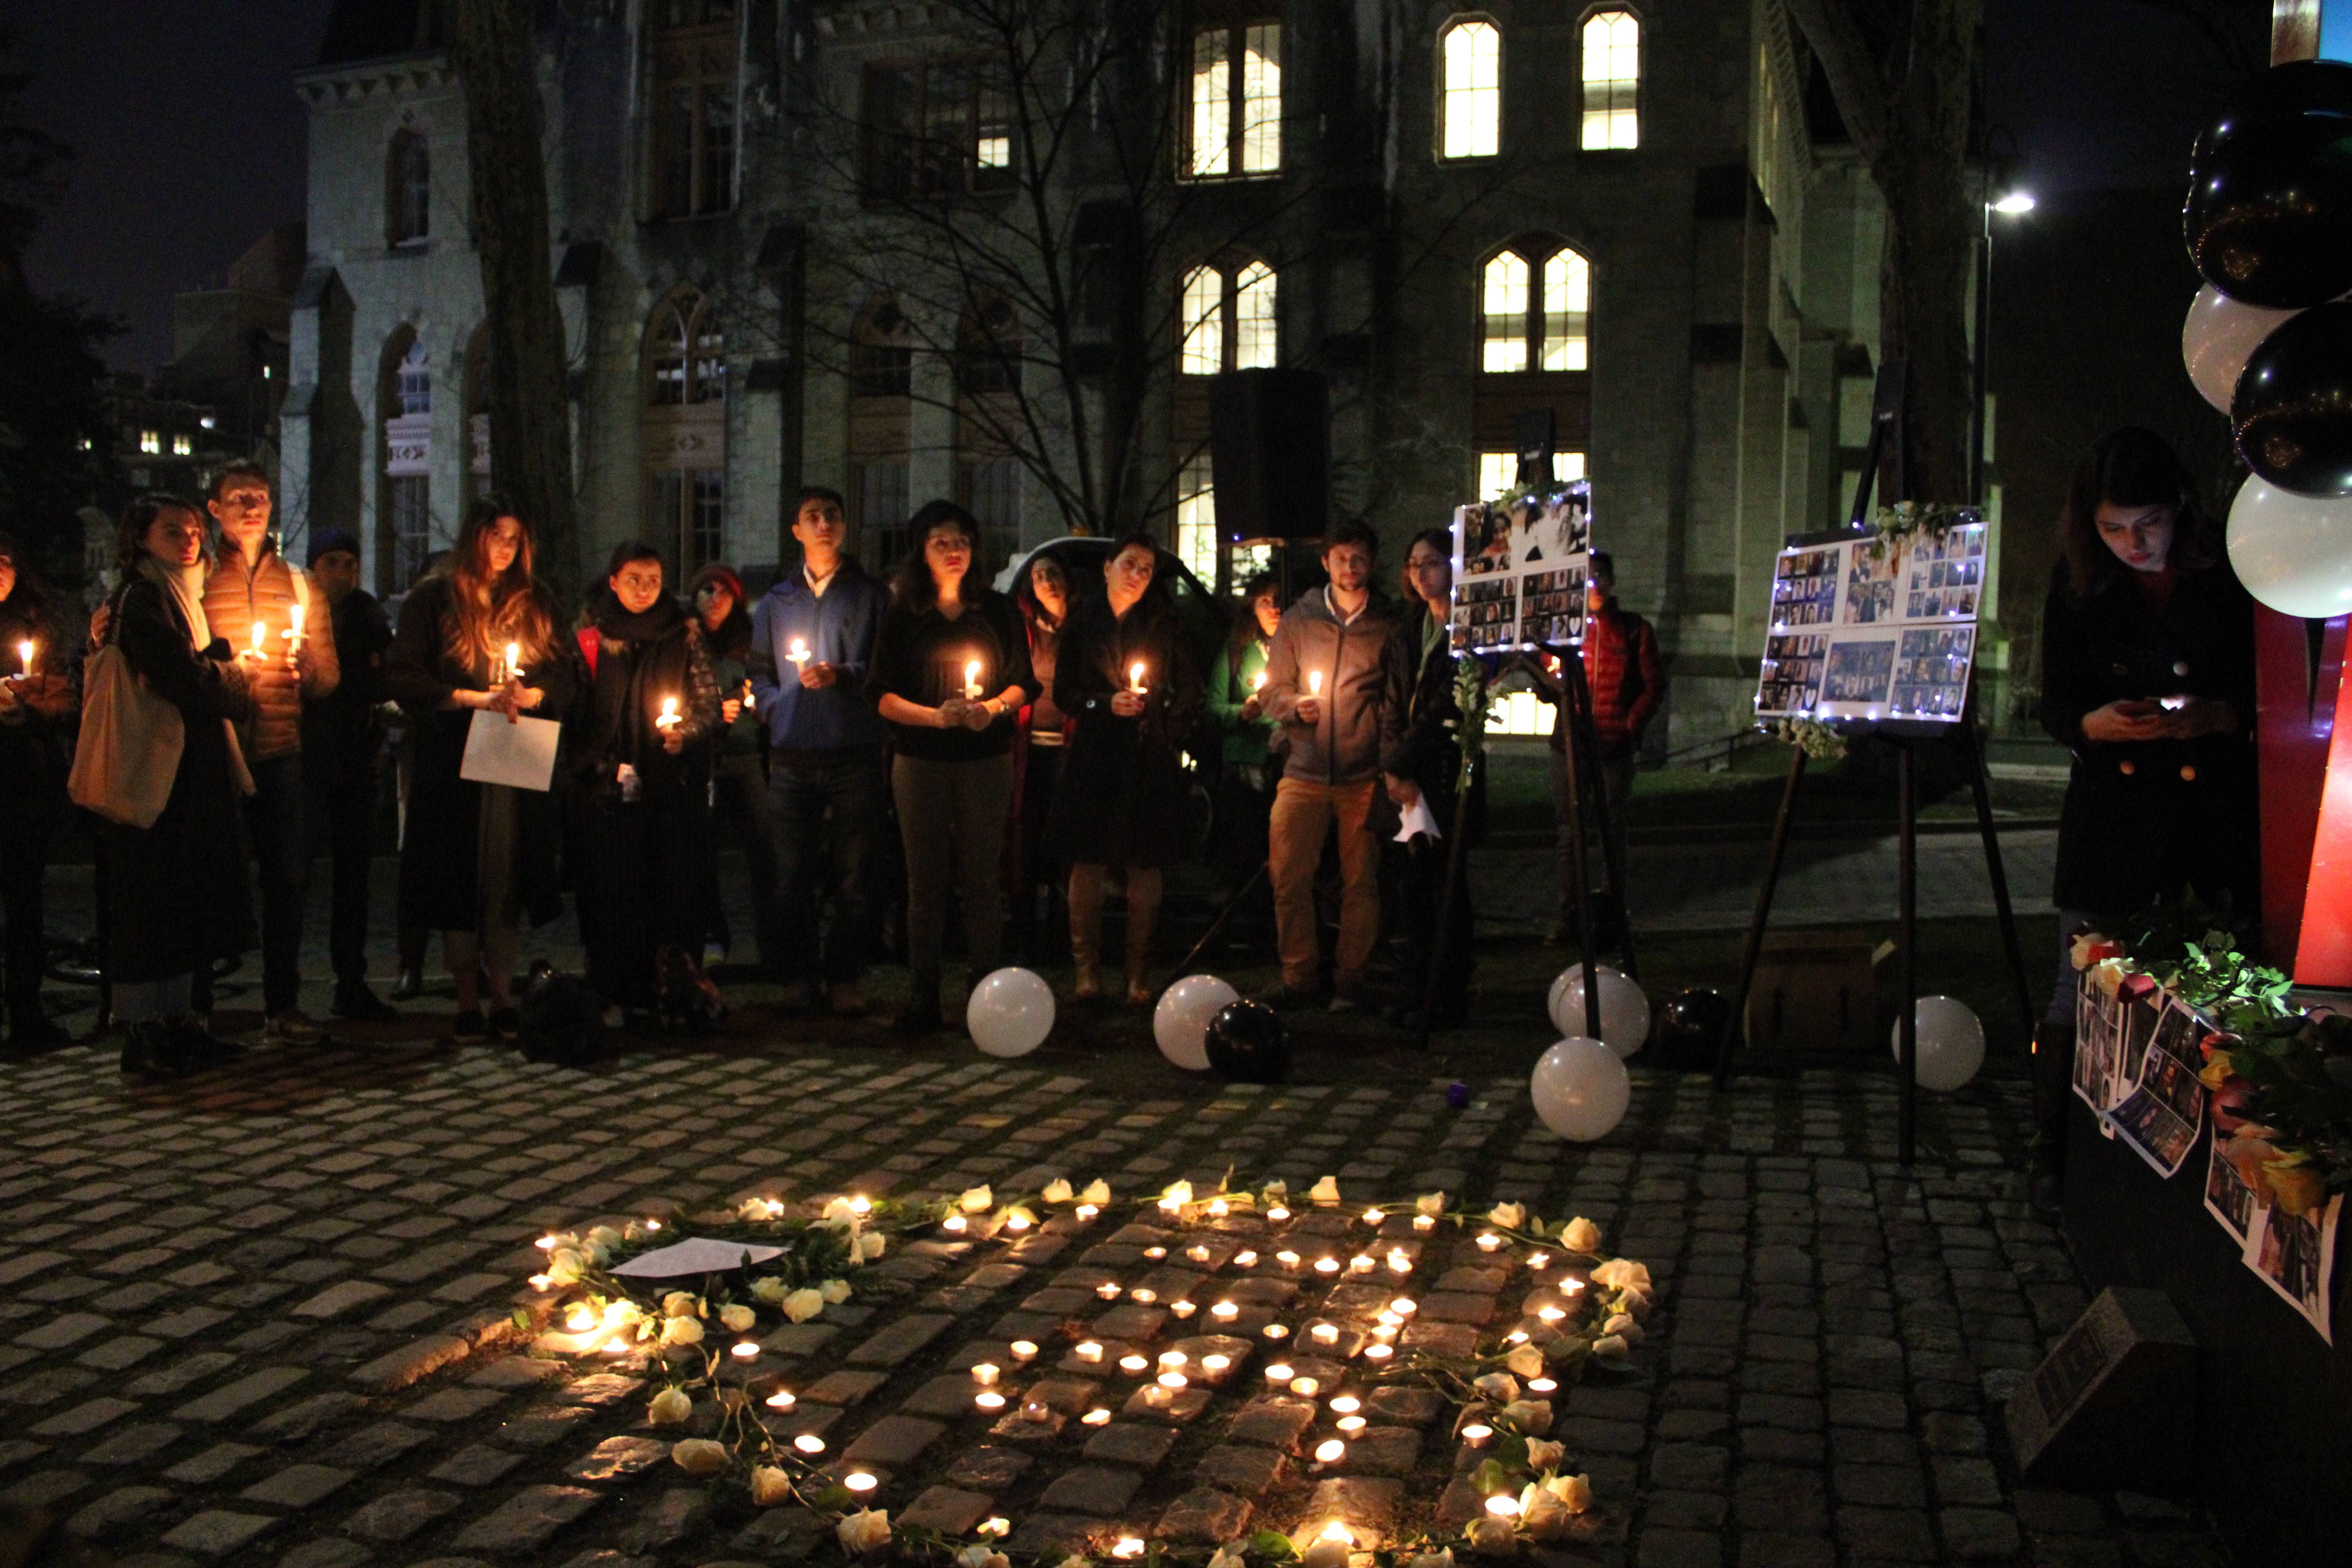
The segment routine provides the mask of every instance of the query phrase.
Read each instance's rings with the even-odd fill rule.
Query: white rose
[[[701,1343],[704,1338],[704,1329],[699,1320],[690,1317],[668,1318],[662,1322],[661,1342],[664,1346],[690,1346]]]
[[[1507,1229],[1519,1229],[1525,1226],[1527,1215],[1526,1205],[1514,1202],[1497,1204],[1490,1210],[1487,1217],[1491,1223]]]
[[[867,1232],[856,1238],[855,1252],[857,1262],[869,1262],[883,1256],[887,1246],[887,1238],[882,1232]]]
[[[1315,1184],[1308,1194],[1311,1200],[1319,1205],[1336,1205],[1341,1201],[1339,1184],[1335,1176],[1327,1174]]]
[[[690,1293],[682,1291],[670,1291],[664,1296],[661,1305],[662,1316],[669,1318],[678,1318],[698,1315],[698,1299]]]
[[[1434,1217],[1443,1215],[1446,1196],[1443,1190],[1419,1195],[1415,1200],[1415,1209],[1417,1214]]]
[[[994,1551],[983,1544],[975,1544],[966,1548],[956,1555],[954,1562],[961,1568],[1010,1568],[1009,1559],[1003,1554]]]
[[[1505,1364],[1507,1371],[1519,1376],[1532,1378],[1542,1374],[1545,1363],[1542,1352],[1531,1344],[1523,1344],[1514,1348],[1506,1358]]]
[[[1530,1536],[1537,1539],[1552,1539],[1567,1526],[1570,1515],[1560,1500],[1538,1485],[1529,1484],[1521,1494],[1519,1521],[1521,1528]]]
[[[1057,1176],[1045,1184],[1041,1194],[1042,1201],[1052,1204],[1069,1203],[1073,1196],[1073,1187],[1066,1179]]]
[[[1509,1521],[1490,1514],[1482,1514],[1471,1521],[1465,1532],[1470,1549],[1483,1555],[1509,1556],[1517,1552],[1518,1542],[1513,1526]]]
[[[992,1206],[994,1199],[990,1186],[984,1184],[965,1191],[958,1199],[958,1205],[965,1214],[977,1214],[984,1212]]]
[[[1622,1338],[1628,1345],[1640,1343],[1643,1337],[1643,1331],[1634,1319],[1627,1314],[1622,1312],[1609,1318],[1602,1325],[1602,1334]]]
[[[1595,1340],[1591,1346],[1591,1355],[1601,1359],[1622,1359],[1627,1355],[1630,1348],[1627,1341],[1620,1335],[1608,1334]]]
[[[818,1289],[823,1300],[828,1304],[840,1304],[850,1300],[852,1293],[850,1286],[845,1280],[838,1279],[829,1279],[823,1281]]]
[[[1610,1259],[1595,1267],[1589,1276],[1594,1284],[1615,1289],[1630,1288],[1648,1291],[1653,1289],[1650,1274],[1645,1265],[1628,1258],[1619,1258]]]
[[[1245,1568],[1245,1559],[1243,1552],[1231,1544],[1219,1546],[1209,1561],[1206,1568]]]
[[[1112,1195],[1110,1187],[1105,1180],[1098,1178],[1089,1184],[1078,1196],[1082,1203],[1100,1207],[1110,1203]]]
[[[1633,1289],[1628,1289],[1619,1292],[1617,1304],[1620,1310],[1630,1315],[1637,1321],[1645,1321],[1652,1307],[1652,1299],[1648,1291]]]
[[[1563,1443],[1539,1438],[1528,1438],[1527,1443],[1528,1463],[1530,1469],[1540,1472],[1555,1469],[1564,1459],[1565,1448]]]
[[[717,1474],[726,1468],[729,1458],[727,1447],[716,1441],[697,1438],[681,1440],[674,1445],[671,1453],[673,1461],[691,1475],[703,1479]]]
[[[755,1299],[772,1305],[782,1302],[789,1289],[781,1278],[774,1276],[763,1276],[755,1280],[751,1287],[751,1293]]]
[[[836,1537],[845,1554],[855,1558],[887,1546],[891,1541],[891,1529],[887,1510],[864,1510],[844,1517],[836,1525]]]
[[[1548,1478],[1543,1484],[1545,1489],[1559,1499],[1571,1514],[1588,1511],[1591,1505],[1591,1491],[1589,1477],[1580,1474],[1563,1477],[1558,1476]]]
[[[1523,1434],[1528,1436],[1542,1436],[1550,1430],[1553,1415],[1549,1401],[1535,1400],[1514,1400],[1505,1405],[1499,1415],[1511,1422]]]
[[[551,1250],[544,1272],[551,1284],[559,1286],[575,1283],[581,1279],[587,1267],[586,1259],[578,1249],[569,1247],[559,1247]]]
[[[763,1221],[770,1216],[766,1199],[754,1197],[744,1199],[738,1206],[738,1215],[743,1220],[752,1222]]]
[[[1517,1398],[1519,1389],[1516,1379],[1507,1373],[1497,1372],[1481,1375],[1474,1381],[1474,1388],[1483,1396],[1495,1401],[1507,1404]]]
[[[623,1233],[608,1226],[600,1225],[592,1228],[587,1234],[585,1239],[597,1246],[608,1249],[621,1244],[625,1238]]]
[[[1266,1183],[1262,1190],[1263,1200],[1269,1207],[1287,1202],[1287,1186],[1286,1181],[1275,1180]]]
[[[1171,1184],[1164,1191],[1160,1201],[1162,1206],[1186,1205],[1193,1200],[1193,1191],[1191,1182],[1181,1179]]]
[[[1579,1216],[1567,1223],[1560,1235],[1561,1245],[1570,1251],[1590,1255],[1597,1252],[1602,1242],[1602,1235],[1599,1226],[1588,1218]]]
[[[782,1469],[770,1465],[753,1468],[751,1479],[751,1497],[756,1506],[768,1507],[789,1500],[793,1493],[789,1475]]]
[[[657,1426],[682,1424],[691,1415],[691,1399],[681,1390],[672,1386],[663,1390],[648,1403],[648,1424]]]
[[[855,1226],[859,1215],[848,1198],[837,1195],[827,1202],[821,1212],[821,1218],[827,1222],[845,1222]]]
[[[731,1331],[741,1332],[752,1329],[756,1317],[754,1310],[749,1307],[739,1303],[726,1305],[721,1309],[720,1317],[723,1326]]]
[[[788,1292],[780,1302],[781,1309],[789,1321],[794,1323],[803,1322],[818,1315],[825,1303],[823,1295],[816,1289],[806,1287]]]
[[[1082,1555],[1070,1555],[1065,1557],[1056,1568],[1092,1568],[1091,1559]]]
[[[607,1303],[603,1311],[603,1325],[609,1330],[624,1330],[635,1326],[644,1321],[645,1313],[635,1303],[623,1299]]]

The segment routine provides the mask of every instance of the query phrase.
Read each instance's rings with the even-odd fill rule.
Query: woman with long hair
[[[1181,858],[1190,847],[1191,814],[1179,752],[1201,700],[1201,683],[1191,646],[1160,576],[1162,559],[1154,537],[1138,531],[1121,538],[1105,569],[1104,593],[1085,599],[1071,615],[1054,682],[1054,699],[1073,722],[1054,826],[1055,852],[1071,867],[1068,895],[1076,996],[1083,1000],[1100,995],[1099,938],[1107,872],[1115,868],[1124,873],[1126,906],[1125,996],[1133,1005],[1151,1000],[1145,974],[1165,867]]]
[[[162,812],[146,829],[95,816],[103,903],[103,962],[116,1019],[124,1028],[123,1071],[163,1078],[215,1063],[235,1052],[210,1035],[193,1007],[195,971],[251,948],[256,936],[240,822],[239,791],[247,786],[231,723],[250,718],[252,704],[245,669],[225,640],[213,636],[204,609],[206,524],[190,501],[152,492],[131,502],[118,527],[116,563],[122,580],[107,608],[104,636],[147,689],[178,709],[183,734],[169,796]]]
[[[768,812],[763,727],[751,700],[749,661],[752,640],[751,618],[742,583],[730,569],[716,563],[704,566],[689,583],[688,597],[720,700],[720,729],[712,763],[712,821],[704,837],[702,901],[706,911],[703,956],[706,966],[727,961],[732,951],[732,931],[720,903],[717,859],[722,837],[731,835],[743,850],[751,885],[755,940],[761,967],[772,972],[782,958],[776,931],[777,857],[773,826]]]
[[[1255,574],[1243,584],[1223,653],[1213,668],[1208,686],[1208,707],[1222,738],[1216,838],[1213,858],[1218,879],[1228,899],[1239,891],[1266,864],[1269,819],[1280,767],[1272,751],[1279,728],[1264,714],[1261,696],[1268,651],[1282,614],[1278,577],[1271,572]],[[1261,931],[1271,931],[1272,907],[1270,889],[1250,908]]]
[[[5,997],[10,1045],[24,1051],[66,1044],[70,1037],[43,1012],[39,994],[46,959],[42,886],[48,846],[66,803],[68,741],[80,699],[68,639],[61,635],[46,589],[14,539],[0,533],[0,669],[9,672],[0,679],[0,799],[8,803],[0,815],[0,915],[6,921]]]
[[[551,794],[476,783],[458,776],[474,714],[559,716],[569,709],[576,685],[572,654],[556,634],[555,601],[533,575],[533,542],[529,527],[505,498],[493,492],[471,503],[455,547],[441,568],[419,583],[404,604],[388,669],[388,687],[416,731],[415,764],[402,848],[401,906],[422,929],[441,931],[445,961],[455,982],[459,1007],[454,1033],[460,1042],[515,1037],[520,1023],[510,1000],[523,915],[541,924],[561,912],[558,856],[562,823]],[[486,975],[492,1014],[485,1020],[479,987]]]
[[[1053,700],[1052,688],[1061,636],[1070,610],[1070,582],[1060,562],[1040,552],[1024,563],[1014,583],[1013,596],[1027,631],[1031,667],[1038,683],[1038,696],[1019,713],[1014,744],[1015,792],[1007,856],[1016,941],[1026,962],[1042,964],[1054,957],[1060,877],[1048,829],[1065,752],[1066,717]]]
[[[2042,723],[2074,756],[2060,825],[2053,899],[2060,910],[2058,978],[2035,1052],[2037,1119],[2036,1198],[2053,1200],[2063,1164],[2065,1106],[2071,1079],[2076,976],[2068,951],[2074,935],[2094,926],[2112,932],[2154,900],[2193,895],[2207,906],[2227,905],[2228,922],[2248,929],[2260,911],[2252,606],[2177,455],[2159,436],[2127,426],[2101,438],[2079,460],[2066,497],[2060,557],[2047,596],[2042,625]]]
[[[928,1034],[943,1026],[940,995],[947,893],[951,880],[962,905],[971,978],[975,982],[999,966],[1003,918],[1000,860],[1012,786],[1013,715],[1038,694],[1022,618],[1009,597],[988,588],[977,564],[982,530],[970,512],[950,501],[933,500],[918,510],[908,523],[909,552],[893,576],[893,603],[877,639],[866,688],[893,736],[892,787],[908,874],[907,940],[912,973],[908,1005],[893,1026],[901,1034]]]

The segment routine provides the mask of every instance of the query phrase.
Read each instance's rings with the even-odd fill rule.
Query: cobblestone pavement
[[[1108,1177],[1123,1198],[1182,1176],[1339,1180],[1355,1203],[1436,1188],[1591,1217],[1658,1279],[1661,1304],[1628,1364],[1565,1394],[1558,1432],[1599,1499],[1591,1529],[1549,1561],[1680,1568],[1969,1561],[2090,1565],[2220,1562],[2200,1525],[2169,1502],[2019,1490],[2004,1449],[1997,1403],[2084,1303],[2060,1240],[2019,1201],[2019,1091],[1988,1083],[1926,1107],[1923,1163],[1908,1173],[1893,1163],[1895,1100],[1884,1078],[1820,1071],[1711,1093],[1705,1079],[1640,1071],[1627,1123],[1598,1145],[1567,1146],[1533,1123],[1520,1080],[1478,1081],[1470,1110],[1447,1110],[1442,1083],[1406,1079],[1143,1096],[1090,1077],[975,1058],[773,1045],[762,1051],[645,1051],[595,1078],[525,1065],[509,1052],[263,1052],[209,1078],[134,1091],[90,1048],[0,1065],[0,1135],[14,1160],[0,1185],[0,1503],[46,1510],[90,1558],[145,1565],[699,1564],[838,1557],[833,1543],[693,1484],[652,1439],[637,1374],[531,1358],[509,1315],[545,1229],[768,1195],[1029,1188],[1052,1174]],[[1412,1400],[1383,1407],[1360,1467],[1391,1478],[1348,1499],[1319,1491],[1297,1427],[1212,1410],[1198,1428],[1150,1410],[1098,1431],[1073,1421],[1019,1452],[933,1407],[981,1347],[1023,1333],[1048,1342],[1064,1314],[1149,1341],[1149,1315],[1093,1301],[1071,1267],[1125,1259],[1035,1237],[1033,1252],[970,1269],[900,1247],[887,1286],[773,1339],[761,1365],[783,1373],[833,1445],[882,1471],[880,1505],[958,1527],[994,1511],[1036,1541],[1076,1520],[1140,1531],[1297,1525],[1323,1509],[1391,1509],[1423,1518],[1457,1465],[1446,1422]],[[1467,1239],[1432,1243],[1412,1282],[1464,1294],[1471,1321],[1496,1304]]]

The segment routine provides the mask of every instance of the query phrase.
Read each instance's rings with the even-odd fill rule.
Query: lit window
[[[1588,150],[1633,149],[1639,142],[1637,99],[1640,71],[1640,23],[1632,14],[1621,11],[1599,13],[1587,20],[1582,30],[1582,147]]]
[[[142,430],[139,432],[138,447],[141,453],[160,455],[162,448],[160,433],[154,430]]]
[[[431,379],[428,354],[422,340],[413,340],[404,353],[397,373],[397,393],[403,416],[413,416],[429,413],[431,405]]]
[[[1583,258],[1572,250],[1561,250],[1545,261],[1543,270],[1543,343],[1542,368],[1547,371],[1581,371],[1589,368],[1587,327],[1590,303],[1590,266]]]
[[[1528,368],[1527,313],[1528,303],[1529,270],[1525,258],[1507,251],[1489,261],[1485,268],[1481,292],[1484,326],[1482,369],[1490,374],[1516,373]]]
[[[1500,37],[1498,28],[1486,21],[1465,21],[1447,27],[1442,40],[1444,79],[1440,105],[1443,156],[1450,159],[1494,156],[1498,153],[1501,104]]]
[[[1187,460],[1180,473],[1177,487],[1176,526],[1176,555],[1202,583],[1214,584],[1216,575],[1218,537],[1215,528],[1212,458],[1204,452]]]
[[[1478,500],[1490,501],[1509,496],[1517,487],[1519,458],[1516,450],[1479,452],[1479,477],[1476,493]],[[1554,452],[1553,469],[1556,481],[1568,482],[1586,477],[1586,455],[1581,452]]]
[[[1553,241],[1504,251],[1486,262],[1480,274],[1481,371],[1490,374],[1584,372],[1590,369],[1591,267],[1585,257]]]
[[[1281,29],[1278,22],[1265,21],[1237,26],[1211,28],[1194,36],[1190,133],[1184,166],[1191,177],[1266,174],[1279,171],[1281,153]]]
[[[172,444],[173,455],[184,457],[193,455],[193,439],[185,434],[173,434]]]
[[[1261,262],[1254,262],[1241,271],[1235,279],[1235,341],[1234,369],[1268,368],[1276,363],[1276,279],[1273,270]]]
[[[864,79],[865,188],[869,195],[883,198],[937,197],[1004,190],[1013,184],[1013,101],[997,74],[967,61],[949,60],[920,65],[869,67]]]
[[[1213,375],[1223,369],[1223,296],[1224,277],[1213,268],[1203,267],[1193,270],[1185,279],[1181,299],[1182,374]]]
[[[1278,361],[1277,274],[1262,260],[1236,258],[1230,262],[1197,268],[1184,276],[1180,300],[1181,373],[1187,375],[1213,375],[1225,370],[1273,367]]]

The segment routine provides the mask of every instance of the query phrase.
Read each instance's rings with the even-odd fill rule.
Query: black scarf
[[[593,716],[586,754],[597,767],[599,792],[613,785],[615,764],[626,763],[640,774],[646,800],[658,801],[683,795],[689,784],[688,757],[666,752],[656,723],[664,697],[677,699],[681,710],[690,698],[686,615],[666,595],[640,614],[628,612],[608,587],[590,606],[590,620],[600,638],[593,691]]]

